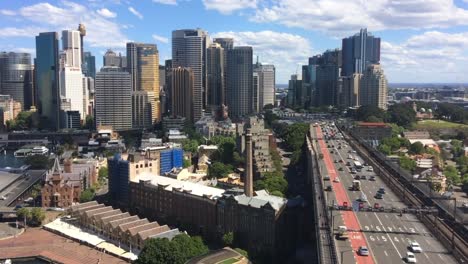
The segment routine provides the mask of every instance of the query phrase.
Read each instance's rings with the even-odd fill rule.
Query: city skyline
[[[327,50],[341,47],[341,38],[350,36],[362,28],[367,28],[373,35],[382,39],[381,62],[391,83],[406,82],[448,82],[453,83],[468,82],[468,77],[462,72],[468,65],[468,2],[460,0],[425,1],[400,4],[385,2],[364,6],[357,1],[348,1],[345,8],[350,11],[343,15],[337,1],[274,1],[178,1],[148,1],[139,2],[119,1],[86,2],[54,1],[47,3],[37,1],[4,3],[0,8],[2,27],[0,31],[0,51],[30,52],[35,58],[34,38],[39,32],[73,30],[80,21],[87,27],[84,48],[98,58],[96,68],[102,67],[102,57],[108,48],[124,54],[126,42],[134,41],[157,44],[160,52],[160,64],[171,57],[171,32],[178,29],[198,27],[207,31],[210,37],[233,37],[237,46],[248,45],[253,46],[254,56],[258,55],[262,64],[275,64],[278,84],[285,84],[291,74],[300,73],[300,65],[306,64],[309,57]],[[411,70],[412,75],[404,74]],[[354,19],[359,14],[360,20]]]

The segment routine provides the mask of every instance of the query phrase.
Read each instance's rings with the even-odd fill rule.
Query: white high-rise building
[[[62,32],[62,48],[64,52],[66,57],[65,60],[65,65],[67,66],[80,68],[81,70],[81,52],[82,46],[81,48],[80,32],[76,30],[65,30],[63,31]]]
[[[378,107],[382,109],[387,109],[387,80],[383,70],[379,64],[372,64],[367,67],[362,77],[360,85],[359,95],[359,99],[360,105],[373,105]]]
[[[259,82],[258,80],[259,86],[259,91],[258,96],[259,98],[258,103],[259,111],[262,111],[264,106],[270,104],[274,105],[275,101],[275,69],[274,65],[263,65],[257,62],[254,66],[254,73],[258,73]]]

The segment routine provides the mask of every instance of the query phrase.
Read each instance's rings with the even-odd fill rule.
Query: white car
[[[334,178],[333,182],[338,183],[340,182],[340,180],[337,176],[336,178]]]
[[[6,197],[5,196],[1,196],[0,199],[1,200],[6,200]]]
[[[411,252],[407,252],[406,258],[406,262],[409,263],[416,263],[417,261],[415,255]]]
[[[422,251],[422,249],[419,243],[415,241],[410,243],[410,248],[412,252],[417,253],[421,253]]]

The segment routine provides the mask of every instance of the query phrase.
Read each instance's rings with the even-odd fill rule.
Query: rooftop
[[[239,204],[248,205],[256,208],[260,208],[268,203],[273,207],[276,212],[277,212],[287,203],[287,199],[280,197],[268,194],[268,192],[264,190],[260,190],[255,192],[256,196],[250,197],[248,197],[244,194],[236,196],[235,197]]]
[[[188,192],[194,195],[202,197],[204,196],[209,198],[215,200],[221,197],[225,190],[212,187],[205,186],[200,184],[190,182],[182,181],[171,178],[156,175],[151,173],[146,172],[139,175],[134,181],[135,182],[144,181],[148,182],[152,185],[157,186],[164,186],[166,191],[172,191],[174,188],[184,192]]]
[[[365,127],[390,127],[390,126],[382,122],[360,122],[359,121],[358,126]]]

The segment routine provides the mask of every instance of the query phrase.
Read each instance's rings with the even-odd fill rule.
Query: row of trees
[[[22,220],[26,220],[26,223],[31,226],[40,226],[45,219],[45,212],[41,209],[43,208],[35,207],[31,209],[27,208],[21,208],[17,210],[17,215],[18,219]]]
[[[179,234],[171,240],[164,238],[148,239],[145,243],[144,247],[135,263],[138,264],[165,264],[169,263],[174,264],[182,264],[194,257],[208,253],[208,247],[203,242],[202,238],[197,236],[191,237],[186,234]]]
[[[372,122],[385,122],[394,123],[398,125],[398,126],[409,127],[416,121],[416,113],[410,104],[407,103],[403,104],[399,104],[391,105],[386,112],[376,106],[368,105],[362,106],[357,110],[355,115],[355,119],[359,121]]]

